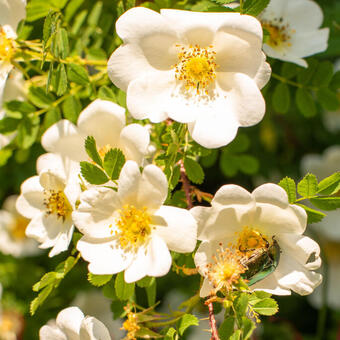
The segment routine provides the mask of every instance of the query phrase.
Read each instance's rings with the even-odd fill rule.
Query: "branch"
[[[182,159],[180,163],[180,168],[181,180],[183,185],[183,189],[185,193],[186,199],[188,205],[188,209],[191,209],[193,206],[191,195],[190,183],[186,174],[183,161]]]
[[[213,303],[211,302],[208,303],[209,313],[209,318],[211,329],[211,331],[212,335],[211,340],[220,340],[216,326],[216,321],[214,315],[213,307]]]

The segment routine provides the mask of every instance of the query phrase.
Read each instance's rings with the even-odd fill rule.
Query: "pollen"
[[[127,334],[125,339],[132,340],[136,340],[136,334],[137,332],[140,328],[137,323],[137,317],[135,313],[129,312],[127,315],[127,319],[123,324],[121,329],[127,331]]]
[[[151,225],[151,218],[146,208],[138,209],[131,205],[125,205],[122,210],[119,211],[120,216],[116,224],[119,230],[120,231],[116,231],[116,235],[119,237],[119,241],[122,248],[129,248],[136,249],[147,241],[151,233],[152,228]]]
[[[101,147],[98,151],[99,155],[103,158],[104,158],[105,154],[112,148],[110,144],[106,144],[105,146]]]
[[[12,57],[14,53],[15,49],[14,40],[7,37],[6,33],[2,27],[0,25],[0,61],[9,61]]]
[[[247,268],[241,264],[241,259],[242,257],[239,251],[233,251],[229,248],[223,249],[220,243],[220,247],[217,251],[217,255],[213,255],[213,262],[207,265],[207,276],[210,282],[214,288],[214,293],[221,290],[226,290],[227,292],[232,289],[232,285],[240,279],[240,275],[245,272]]]
[[[267,237],[260,232],[260,231],[255,228],[251,228],[247,226],[246,225],[240,233],[239,232],[237,243],[237,250],[241,252],[242,254],[247,256],[249,257],[252,253],[258,249],[263,249],[268,248],[269,244]]]
[[[290,39],[291,41],[291,33],[293,33],[296,31],[290,29],[288,24],[283,24],[283,22],[282,18],[275,18],[275,19],[271,21],[263,20],[262,23],[263,28],[267,30],[268,31],[270,36],[269,37],[268,41],[266,43],[274,49],[291,46]]]
[[[25,239],[26,235],[25,234],[26,228],[29,222],[29,220],[21,216],[18,216],[15,220],[10,230],[11,235],[13,239],[20,241],[24,239]]]
[[[57,215],[58,218],[62,218],[64,222],[66,220],[65,219],[71,215],[72,209],[72,208],[68,200],[63,191],[47,190],[44,191],[45,196],[44,203],[46,210],[47,215]]]
[[[216,77],[216,70],[218,66],[216,63],[216,53],[213,49],[213,45],[206,48],[202,48],[198,45],[181,48],[178,54],[178,63],[174,66],[176,79],[184,82],[185,89],[189,91],[193,89],[198,94],[208,94],[208,86],[213,83]]]

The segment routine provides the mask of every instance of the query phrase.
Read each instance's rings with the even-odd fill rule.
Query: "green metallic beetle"
[[[241,261],[242,265],[248,268],[245,273],[241,275],[242,278],[249,281],[248,284],[250,286],[263,279],[273,272],[277,267],[280,259],[280,255],[281,251],[277,242],[273,237],[273,241],[271,245],[267,241],[267,246],[264,248],[256,249],[250,257],[244,257]]]

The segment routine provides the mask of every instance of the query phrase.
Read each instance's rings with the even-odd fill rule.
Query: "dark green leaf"
[[[234,330],[235,318],[232,316],[230,316],[226,318],[221,325],[218,330],[219,335],[221,340],[229,340],[230,336],[233,334]]]
[[[133,296],[135,287],[135,283],[126,283],[124,279],[124,272],[120,272],[117,276],[115,282],[115,289],[118,299],[123,300],[128,300]]]
[[[98,94],[98,98],[102,99],[103,100],[107,100],[111,101],[116,102],[117,100],[116,96],[111,88],[107,86],[103,86],[99,88]]]
[[[327,88],[321,88],[317,93],[317,97],[320,103],[325,110],[331,111],[335,111],[339,108],[340,104],[340,102],[337,93],[336,93],[332,91]]]
[[[114,148],[116,149],[111,149],[105,154],[104,158],[103,167],[108,175],[112,180],[117,180],[119,177],[122,168],[125,162],[125,157],[123,153],[120,149]]]
[[[241,293],[240,296],[237,297],[234,302],[234,306],[237,317],[241,319],[245,314],[247,310],[249,299],[248,295],[245,293]]]
[[[146,290],[147,295],[148,305],[151,306],[155,304],[156,300],[157,289],[156,280],[154,280],[151,284],[151,285],[145,288]]]
[[[25,115],[36,111],[34,110],[36,110],[34,106],[27,102],[15,100],[7,102],[6,101],[3,105],[6,111],[8,116],[12,116],[14,118],[20,118],[23,116],[21,115],[16,115],[16,113],[21,113]]]
[[[44,132],[46,130],[55,123],[59,121],[61,119],[61,115],[59,110],[56,108],[53,107],[49,110],[48,110],[44,117],[43,124],[43,128]]]
[[[89,157],[97,164],[101,167],[103,166],[102,160],[98,152],[96,142],[93,136],[88,136],[85,141],[85,149]]]
[[[87,162],[83,161],[85,162],[80,162],[81,172],[82,175],[88,183],[98,185],[104,184],[109,181],[109,179],[106,175],[97,165]]]
[[[259,163],[258,159],[250,155],[241,155],[237,157],[239,158],[238,163],[240,171],[246,174],[251,175],[256,174],[258,171],[259,167]]]
[[[39,87],[35,87],[31,86],[29,90],[28,95],[28,99],[37,107],[42,109],[49,108],[54,101],[55,100],[55,96],[53,94],[49,93],[47,94],[45,90]]]
[[[255,0],[257,1],[251,0],[246,0],[244,3],[244,14],[246,14],[254,16],[258,16],[268,5],[270,1],[271,0]]]
[[[286,177],[282,179],[278,184],[280,186],[287,192],[289,203],[293,204],[296,200],[296,185],[294,180],[288,177]]]
[[[299,69],[295,64],[287,62],[283,62],[285,63],[282,63],[281,74],[283,77],[289,79],[295,77],[297,74]]]
[[[316,176],[312,174],[308,174],[298,183],[297,188],[298,193],[303,197],[309,198],[310,197],[314,196],[317,192],[318,186],[318,182]]]
[[[2,134],[6,134],[12,132],[14,132],[17,128],[21,120],[9,117],[4,117],[4,118],[0,120],[0,133]]]
[[[35,141],[37,137],[39,130],[39,125],[40,121],[38,117],[34,117],[30,118],[27,117],[22,120],[18,126],[18,133],[16,137],[16,140],[20,148],[25,149],[29,148]]]
[[[68,64],[67,67],[67,74],[69,81],[71,81],[81,85],[87,85],[90,81],[88,75],[88,74],[85,68],[79,65],[75,64]]]
[[[330,84],[330,88],[335,91],[339,89],[340,87],[340,70],[338,71],[334,74]]]
[[[204,173],[202,168],[198,162],[190,158],[186,157],[184,160],[184,167],[187,175],[190,181],[196,184],[200,184],[203,182],[204,178]]]
[[[285,113],[289,110],[290,104],[290,93],[288,85],[281,82],[277,84],[275,88],[272,96],[272,100],[273,106],[276,111],[280,113]]]
[[[310,59],[308,62],[308,68],[299,68],[299,71],[297,77],[298,82],[302,84],[308,84],[311,80],[311,79],[314,74],[316,70],[318,65],[318,61],[315,59]]]
[[[57,58],[65,59],[69,54],[69,43],[67,31],[63,28],[60,28],[55,34],[52,40],[51,51],[53,55]]]
[[[67,119],[74,123],[76,123],[80,112],[81,112],[82,107],[80,102],[78,98],[74,96],[69,96],[63,101],[62,105],[63,117]]]
[[[136,282],[137,286],[143,288],[149,287],[154,283],[155,279],[154,277],[149,277],[147,276],[143,278]]]
[[[65,21],[68,22],[69,22],[77,11],[80,6],[81,6],[84,1],[85,0],[71,0],[68,4],[65,10]]]
[[[312,78],[312,84],[318,87],[327,86],[330,82],[332,78],[333,74],[333,64],[329,61],[324,61],[319,63],[314,74]]]
[[[313,97],[309,91],[303,88],[298,88],[296,92],[296,96],[295,98],[297,106],[300,112],[306,117],[310,117],[315,116],[317,112],[315,103]]]
[[[54,89],[58,96],[59,96],[63,95],[66,91],[68,87],[67,75],[66,74],[65,65],[63,64],[59,64],[52,78],[52,84]]]

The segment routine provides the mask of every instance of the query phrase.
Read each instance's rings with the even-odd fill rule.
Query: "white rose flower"
[[[278,295],[289,295],[292,290],[301,295],[310,294],[316,286],[320,284],[323,276],[313,271],[321,266],[320,251],[318,244],[308,237],[302,235],[306,227],[307,217],[305,212],[301,207],[289,204],[287,194],[280,186],[273,184],[264,184],[256,189],[251,193],[236,185],[224,185],[217,191],[210,207],[194,207],[191,211],[198,223],[198,239],[203,241],[195,254],[195,263],[201,273],[205,278],[200,294],[203,298],[218,288],[229,288],[247,269],[243,264],[247,264],[248,270],[255,270],[244,260],[249,260],[251,256],[263,252],[275,251],[279,257],[276,269],[263,279],[254,283],[250,289],[266,291]],[[233,254],[237,253],[242,256],[242,261]],[[273,260],[272,254],[271,256],[268,260]]]
[[[270,57],[294,63],[304,67],[308,66],[306,61],[302,58],[325,51],[328,45],[329,28],[319,28],[323,21],[323,14],[321,9],[316,2],[309,0],[271,0],[266,9],[260,14],[259,18],[263,26],[270,34],[269,39],[263,47],[265,53]]]
[[[26,235],[35,239],[41,244],[39,247],[44,249],[53,247],[48,256],[52,257],[67,249],[72,238],[74,228],[72,218],[72,212],[75,208],[75,203],[79,196],[80,192],[80,187],[78,178],[79,164],[68,160],[62,159],[60,155],[48,153],[39,157],[37,163],[38,176],[33,176],[22,183],[21,188],[21,194],[17,200],[16,207],[20,214],[31,220],[26,229]]]
[[[133,161],[127,161],[122,170],[118,182],[118,191],[103,187],[92,188],[82,193],[80,197],[80,204],[77,210],[73,212],[73,218],[76,226],[85,235],[78,241],[77,248],[84,259],[89,262],[89,271],[94,274],[113,274],[125,270],[125,282],[131,282],[137,281],[145,276],[162,276],[168,273],[172,261],[169,249],[177,252],[184,253],[193,251],[196,244],[197,225],[189,211],[175,207],[162,205],[168,195],[168,185],[164,173],[154,165],[147,165],[141,174],[137,163]]]
[[[67,120],[62,120],[54,124],[46,131],[42,137],[42,144],[45,149],[50,152],[59,154],[77,162],[84,161],[89,159],[84,147],[84,143],[87,136],[93,136],[96,140],[100,155],[104,156],[107,151],[111,148],[120,148],[127,159],[136,161],[140,165],[142,162],[143,158],[147,153],[150,139],[148,130],[138,124],[134,124],[126,125],[125,110],[124,108],[112,102],[97,99],[84,109],[78,117],[77,126]]]
[[[24,216],[20,215],[16,209],[15,204],[18,196],[10,196],[4,201],[3,208],[0,212],[0,250],[2,253],[11,255],[15,257],[22,257],[35,255],[41,252],[36,241],[26,237],[25,232],[27,226],[29,222]]]
[[[128,10],[116,22],[116,31],[124,43],[112,55],[108,64],[109,77],[115,85],[127,92],[127,107],[135,119],[150,119],[154,124],[169,118],[182,123],[188,123],[189,130],[194,140],[207,148],[216,148],[227,144],[235,138],[239,126],[252,126],[262,119],[265,112],[265,102],[260,91],[270,78],[271,71],[262,51],[262,29],[258,20],[253,17],[236,13],[205,13],[168,9],[162,9],[160,14],[145,8],[139,7]]]
[[[66,340],[70,339],[75,340],[111,340],[109,332],[104,324],[100,321],[93,317],[89,316],[84,317],[84,315],[80,309],[76,307],[70,307],[61,311],[57,316],[56,321],[52,321],[42,327],[39,332],[39,336],[40,340]]]
[[[322,155],[314,154],[305,155],[301,161],[301,167],[302,173],[306,173],[310,172],[317,176],[318,180],[320,181],[325,178],[340,170],[340,145],[335,145],[326,149]],[[333,241],[340,242],[340,211],[338,210],[324,212],[326,213],[326,217],[323,218],[321,222],[312,224],[311,226],[314,231],[322,235],[328,239]]]
[[[16,46],[15,39],[17,38],[16,31],[18,25],[20,21],[26,17],[26,0],[0,0],[0,105],[1,107],[3,93],[8,75],[12,68],[11,59],[15,52]]]
[[[24,100],[26,96],[26,92],[25,83],[22,73],[15,69],[13,69],[10,73],[7,79],[4,90],[2,101],[3,102],[14,100]],[[15,137],[16,133],[5,134],[0,134],[0,149],[4,147],[10,143]],[[2,108],[2,104],[0,100],[0,119],[4,118],[6,112]]]

